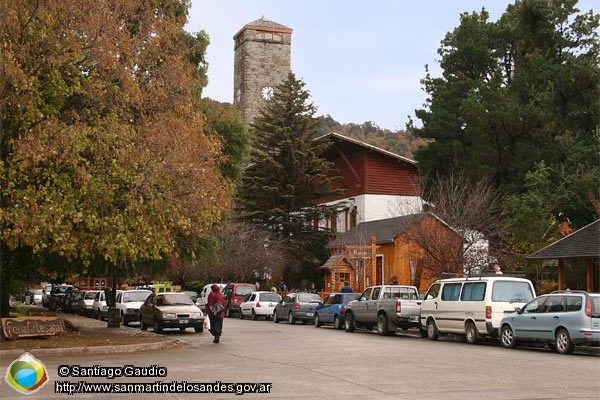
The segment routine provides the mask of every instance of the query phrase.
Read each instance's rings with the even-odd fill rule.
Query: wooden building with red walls
[[[327,221],[321,221],[321,226],[337,232],[346,232],[359,223],[419,212],[423,209],[417,182],[418,172],[416,162],[410,159],[379,148],[375,146],[332,132],[314,140],[328,140],[331,144],[324,157],[335,165],[335,169],[330,174],[341,176],[339,183],[342,193],[321,200],[320,204],[338,205],[336,214],[331,216]]]

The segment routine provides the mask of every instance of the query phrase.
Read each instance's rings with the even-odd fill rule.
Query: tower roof
[[[243,31],[248,29],[261,31],[276,32],[283,33],[287,33],[291,34],[293,31],[291,28],[268,19],[263,17],[244,25],[234,36],[235,40]]]

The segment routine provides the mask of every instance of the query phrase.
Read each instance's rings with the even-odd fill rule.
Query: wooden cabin
[[[433,213],[427,212],[361,223],[355,228],[344,234],[340,235],[330,243],[331,257],[320,267],[324,274],[325,292],[338,292],[347,280],[354,291],[362,291],[366,287],[373,285],[388,284],[395,280],[399,284],[417,286],[420,292],[425,292],[431,281],[442,276],[442,273],[460,273],[462,269],[462,253],[463,243],[459,234]]]

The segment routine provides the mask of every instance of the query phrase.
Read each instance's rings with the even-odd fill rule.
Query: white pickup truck
[[[398,328],[405,330],[411,327],[420,328],[419,320],[421,304],[417,288],[413,286],[395,285],[380,285],[366,288],[359,298],[347,304],[345,312],[345,328],[347,332],[352,332],[358,327],[363,326],[370,330],[376,325],[380,335],[387,335],[394,332]]]

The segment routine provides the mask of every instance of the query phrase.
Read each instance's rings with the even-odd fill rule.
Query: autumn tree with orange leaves
[[[20,1],[0,0],[0,52],[0,218],[1,316],[8,316],[9,281],[14,277],[27,275],[28,271],[17,261],[22,254],[51,255],[69,264],[83,266],[99,261],[109,267],[118,268],[149,260],[160,261],[185,250],[185,245],[207,234],[229,209],[232,185],[221,173],[222,147],[218,137],[206,133],[198,92],[206,81],[203,66],[190,62],[202,58],[207,43],[203,34],[191,35],[184,31],[189,4],[178,0],[152,1]]]

